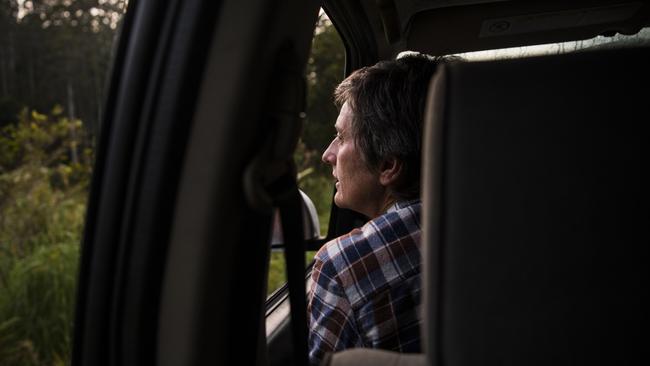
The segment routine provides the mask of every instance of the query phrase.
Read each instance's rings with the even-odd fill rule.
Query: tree
[[[119,25],[127,4],[127,0],[26,0],[20,6],[16,0],[11,0],[3,3],[0,13],[1,28],[0,37],[0,117],[15,112],[15,105],[32,107],[41,110],[49,110],[56,104],[64,104],[69,118],[83,118],[92,135],[98,133],[105,93],[107,76],[112,59],[111,54]]]
[[[333,125],[338,113],[334,105],[333,94],[334,89],[342,80],[344,76],[345,50],[342,42],[336,30],[327,17],[323,14],[318,21],[312,45],[312,51],[308,61],[306,73],[308,86],[307,105],[307,116],[303,137],[307,150],[318,150],[322,152],[328,145],[335,131]]]
[[[306,116],[301,140],[294,156],[298,166],[299,174],[299,182],[301,189],[307,193],[313,201],[319,214],[322,233],[327,230],[332,194],[332,181],[330,168],[321,162],[321,155],[330,142],[335,132],[334,125],[338,112],[334,104],[333,91],[344,76],[343,70],[345,53],[343,44],[335,28],[322,12],[315,29],[311,52],[306,69],[307,89],[307,103]]]

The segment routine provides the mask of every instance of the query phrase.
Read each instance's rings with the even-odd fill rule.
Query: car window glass
[[[463,53],[458,55],[468,60],[490,60],[525,57],[529,56],[558,54],[589,50],[629,47],[650,46],[650,28],[644,28],[634,35],[626,35],[618,34],[611,36],[599,36],[586,40],[574,41],[540,45],[508,48],[492,50]]]
[[[333,189],[333,180],[330,167],[321,162],[321,155],[330,142],[335,131],[333,126],[337,116],[338,112],[333,102],[333,91],[335,87],[343,78],[345,58],[345,50],[341,39],[325,12],[321,11],[314,34],[311,51],[306,69],[307,95],[306,117],[303,128],[303,132],[294,155],[294,159],[297,166],[299,188],[310,197],[318,213],[321,235],[327,234]],[[272,250],[269,270],[268,293],[269,295],[286,282],[284,254],[281,250]],[[306,263],[311,262],[315,253],[311,251],[306,253]]]
[[[57,0],[47,1],[9,0],[0,3],[0,365],[69,365],[80,245],[97,140],[103,111],[108,71],[113,58],[113,51],[128,0]]]

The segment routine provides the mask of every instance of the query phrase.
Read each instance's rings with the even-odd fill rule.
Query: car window
[[[613,48],[632,47],[641,47],[650,45],[650,28],[643,28],[638,33],[631,35],[616,34],[611,36],[599,36],[585,40],[538,45],[482,51],[463,53],[458,55],[468,60],[490,60],[525,57],[529,56],[558,54],[590,50]]]
[[[333,126],[337,116],[338,112],[333,102],[333,89],[344,77],[345,50],[341,38],[324,11],[321,10],[313,38],[311,52],[306,69],[307,95],[306,116],[301,137],[294,155],[294,159],[297,166],[299,188],[309,196],[314,204],[318,213],[321,235],[327,234],[332,198],[333,188],[331,168],[321,162],[321,155],[330,142],[335,131]],[[283,250],[272,250],[269,271],[268,294],[272,293],[286,282],[286,271]],[[311,262],[315,252],[309,251],[306,255],[306,263]]]
[[[63,0],[45,1],[11,0],[0,4],[0,365],[69,365],[81,236],[83,229],[89,187],[93,170],[95,145],[98,138],[113,49],[127,5],[128,0]]]

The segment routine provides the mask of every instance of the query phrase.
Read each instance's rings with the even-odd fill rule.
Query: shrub
[[[90,178],[92,157],[81,121],[63,118],[59,107],[50,116],[23,109],[17,121],[0,128],[0,365],[63,365],[68,363],[70,347],[80,241],[86,204],[88,183]]]
[[[9,274],[4,296],[0,300],[0,313],[2,317],[0,321],[0,357],[4,365],[47,364],[45,365],[63,364],[68,357],[71,344],[72,324],[79,252],[79,243],[72,242],[40,247],[30,255],[16,262]]]

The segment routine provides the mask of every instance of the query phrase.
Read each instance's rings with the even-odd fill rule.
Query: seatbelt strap
[[[302,199],[296,185],[291,189],[286,199],[278,205],[280,213],[283,235],[285,243],[285,256],[289,295],[294,358],[294,364],[299,365],[308,365],[308,347],[307,342],[308,332],[306,306],[305,259]]]

